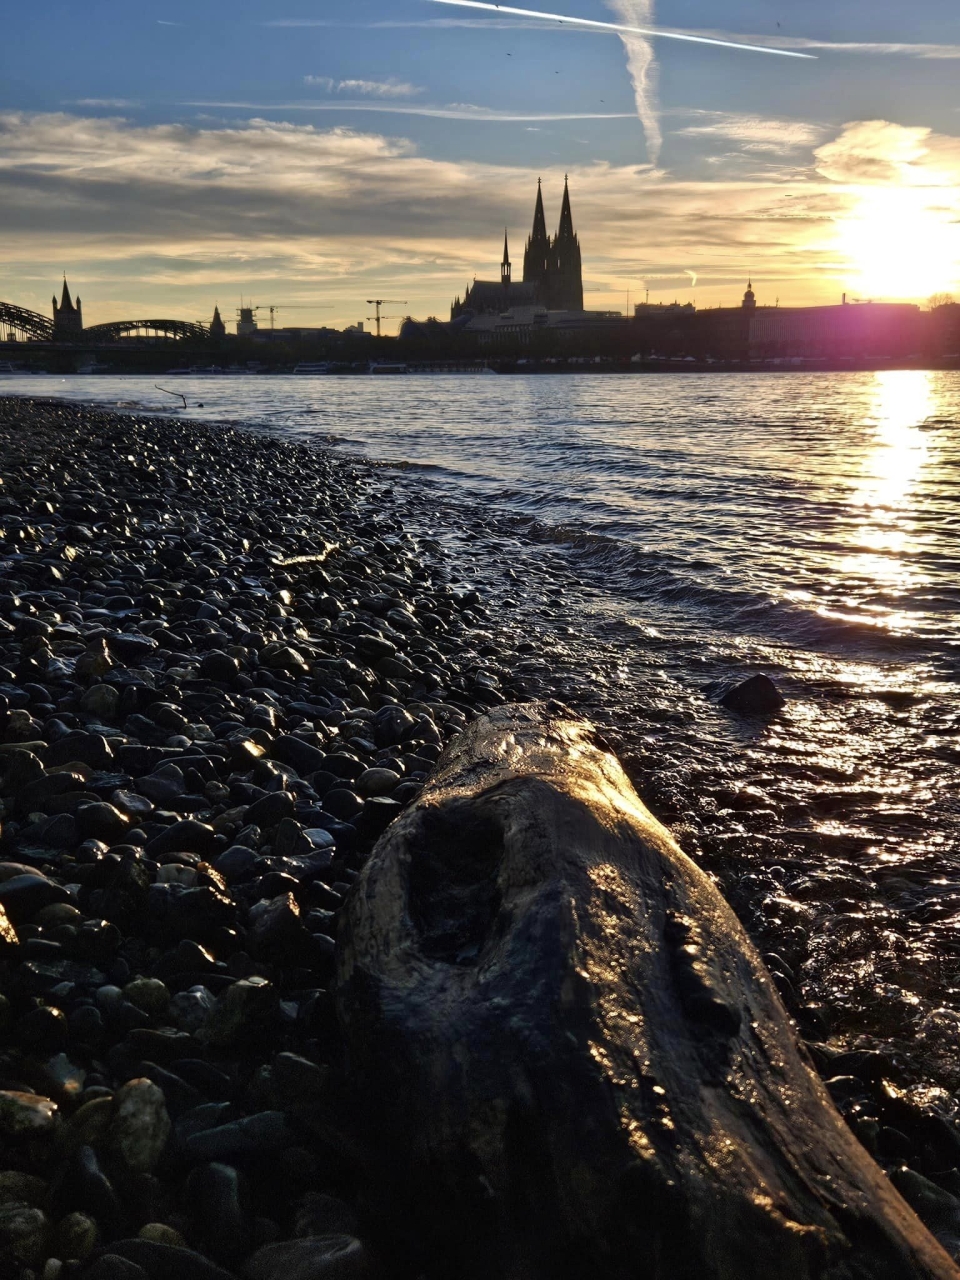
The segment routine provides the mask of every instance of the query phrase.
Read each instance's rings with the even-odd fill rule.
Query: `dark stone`
[[[75,731],[46,747],[43,753],[44,764],[49,768],[74,762],[83,763],[98,771],[107,771],[114,766],[114,757],[110,746],[102,735]]]
[[[365,800],[358,824],[359,829],[365,837],[375,839],[380,836],[390,823],[403,810],[403,805],[399,800],[386,796],[376,796]]]
[[[174,1062],[170,1065],[177,1075],[199,1090],[207,1097],[217,1099],[230,1099],[234,1093],[234,1086],[229,1076],[209,1063],[195,1058],[186,1058]]]
[[[177,806],[186,789],[181,771],[175,766],[168,763],[162,767],[166,772],[159,774],[152,774],[137,780],[134,784],[136,791],[155,805],[176,811]]]
[[[240,667],[236,659],[221,650],[211,650],[205,654],[202,660],[200,670],[201,676],[205,679],[220,683],[231,683],[239,673]]]
[[[374,739],[377,746],[382,748],[397,745],[411,736],[418,723],[412,715],[401,707],[387,706],[377,712],[373,723]]]
[[[51,1188],[50,1199],[52,1215],[58,1219],[73,1211],[85,1212],[96,1220],[105,1239],[110,1240],[121,1230],[124,1216],[116,1192],[100,1166],[96,1152],[89,1146],[81,1146],[71,1154],[62,1166]]]
[[[357,789],[362,796],[367,797],[390,795],[402,780],[402,776],[390,768],[374,767],[364,771],[357,780]]]
[[[134,743],[120,745],[115,756],[120,768],[137,777],[147,774],[165,762],[170,760],[179,754],[175,749]]]
[[[99,1255],[81,1271],[82,1280],[150,1280],[148,1274],[142,1267],[119,1255],[107,1252]]]
[[[219,848],[216,834],[212,827],[196,820],[187,818],[173,823],[147,843],[145,851],[148,856],[155,859],[165,853],[182,852],[190,852],[206,856],[214,853]]]
[[[292,1142],[292,1133],[281,1111],[265,1111],[235,1121],[231,1123],[191,1135],[182,1144],[184,1154],[191,1159],[221,1161],[244,1156],[276,1153]]]
[[[293,798],[287,791],[277,791],[266,795],[249,806],[244,819],[247,824],[254,824],[265,830],[270,830],[284,819],[293,816],[295,807]]]
[[[26,874],[13,877],[0,883],[0,903],[9,918],[16,925],[26,921],[42,908],[52,903],[65,903],[72,904],[73,900],[67,890],[60,885],[38,874]]]
[[[137,1075],[151,1080],[162,1089],[169,1113],[174,1119],[182,1113],[200,1105],[203,1100],[200,1091],[173,1072],[153,1062],[145,1061],[138,1065]]]
[[[150,1280],[236,1280],[233,1275],[193,1250],[136,1238],[129,1238],[116,1241],[110,1245],[109,1252],[122,1257],[142,1268]]]
[[[332,1234],[266,1244],[247,1260],[243,1270],[244,1280],[374,1280],[375,1274],[369,1252],[361,1241],[350,1235]]]
[[[103,1017],[99,1009],[91,1005],[77,1005],[70,1013],[67,1020],[70,1036],[83,1045],[97,1044],[104,1031]]]
[[[786,700],[780,693],[773,681],[761,674],[757,674],[729,690],[720,697],[719,704],[727,709],[746,715],[762,715],[771,713],[783,707]]]
[[[45,818],[23,829],[18,842],[23,848],[26,844],[38,842],[51,849],[66,850],[75,846],[80,839],[76,821],[70,814],[60,813]]]
[[[107,802],[81,805],[76,813],[76,820],[81,836],[85,839],[89,838],[102,840],[109,844],[118,840],[124,835],[130,825],[130,818]]]
[[[67,1019],[61,1010],[51,1006],[40,1006],[25,1014],[18,1022],[16,1028],[17,1038],[24,1047],[33,1051],[56,1053],[66,1046],[68,1038]]]
[[[294,768],[301,775],[312,773],[325,767],[325,756],[322,751],[292,734],[278,738],[274,743],[270,752],[271,757]]]
[[[275,1087],[279,1090],[285,1101],[292,1105],[308,1105],[318,1099],[324,1091],[329,1070],[309,1060],[291,1052],[283,1052],[276,1055],[272,1064],[272,1074]]]
[[[345,780],[352,781],[358,778],[364,771],[366,766],[355,757],[344,753],[336,753],[325,756],[321,768],[325,771]]]
[[[294,1232],[297,1237],[318,1236],[336,1234],[357,1235],[359,1228],[359,1224],[356,1212],[344,1202],[325,1193],[308,1193],[297,1206],[294,1218]]]
[[[188,1033],[167,1029],[156,1029],[148,1027],[136,1027],[129,1031],[123,1044],[127,1046],[134,1062],[146,1059],[162,1065],[167,1065],[183,1057],[189,1052],[196,1049],[196,1043]]]
[[[226,1164],[214,1162],[195,1167],[188,1176],[184,1188],[184,1196],[193,1226],[193,1233],[202,1245],[206,1253],[216,1261],[229,1265],[247,1252],[249,1245],[248,1219],[243,1209],[241,1179],[236,1169]]]
[[[342,787],[336,787],[327,792],[323,798],[323,808],[335,817],[343,821],[348,821],[358,815],[363,810],[363,802],[354,792]]]
[[[393,657],[397,653],[396,645],[382,636],[366,635],[357,637],[355,641],[357,654],[363,659],[369,662],[377,662],[385,658]]]
[[[247,942],[251,953],[256,957],[284,960],[295,959],[305,943],[305,932],[296,900],[290,891],[263,905],[259,905],[256,916],[248,929]]]
[[[152,891],[168,890],[165,912],[160,921],[165,934],[171,938],[198,939],[209,939],[216,930],[223,926],[229,927],[236,921],[236,906],[228,896],[207,885],[185,889],[177,885],[155,885]]]
[[[130,666],[138,666],[158,648],[157,642],[146,635],[127,633],[107,633],[104,638],[109,648],[121,661]]]
[[[278,997],[273,985],[261,977],[249,977],[236,982],[219,996],[207,1020],[203,1034],[208,1043],[217,1048],[230,1048],[239,1045],[247,1045],[268,1034],[275,1024],[278,1006]]]
[[[221,874],[228,885],[238,884],[250,879],[263,861],[250,847],[236,845],[227,849],[214,860],[213,867]]]
[[[151,878],[149,868],[132,852],[122,857],[103,892],[98,908],[103,917],[126,933],[131,932],[146,915]]]
[[[16,796],[17,810],[21,813],[28,813],[38,810],[47,812],[46,805],[49,800],[71,790],[81,790],[85,782],[81,775],[70,772],[59,772],[45,775],[17,789]]]

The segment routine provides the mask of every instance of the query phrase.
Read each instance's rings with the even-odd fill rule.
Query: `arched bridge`
[[[201,323],[159,318],[151,319],[118,321],[86,327],[82,332],[66,336],[64,340],[72,342],[113,343],[130,336],[200,342],[210,339],[209,327]],[[56,341],[53,323],[50,318],[10,303],[0,301],[0,342],[12,338],[19,341],[31,340],[47,342]]]
[[[53,337],[53,325],[52,320],[38,313],[7,303],[0,301],[0,340],[5,340],[11,335],[18,341],[28,340],[51,341]]]
[[[111,342],[130,336],[157,337],[172,340],[202,341],[209,338],[209,328],[201,323],[167,319],[143,319],[111,322],[88,327],[83,330],[83,337],[94,341]]]

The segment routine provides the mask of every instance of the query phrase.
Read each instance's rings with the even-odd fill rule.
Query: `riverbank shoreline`
[[[47,1260],[92,1259],[108,1242],[138,1238],[124,1256],[152,1277],[162,1250],[196,1248],[212,1260],[205,1271],[193,1251],[167,1257],[212,1279],[278,1241],[326,1239],[331,1250],[361,1251],[349,1163],[306,1128],[339,1052],[328,993],[338,909],[373,841],[418,789],[444,746],[474,714],[518,695],[489,642],[483,601],[450,581],[437,544],[410,536],[375,468],[253,433],[48,401],[0,400],[0,565],[0,796],[3,806],[0,864],[2,1014],[8,1039],[0,1058],[0,1134],[9,1148],[0,1209],[0,1257],[53,1275]]]
[[[102,1253],[118,1254],[150,1280],[175,1272],[219,1280],[257,1264],[256,1280],[285,1275],[296,1256],[350,1255],[357,1272],[392,1278],[388,1241],[369,1242],[350,1157],[324,1119],[341,1061],[328,988],[340,906],[372,842],[419,788],[443,748],[476,713],[529,693],[516,674],[539,647],[519,616],[511,630],[471,584],[460,580],[442,545],[411,519],[388,468],[261,432],[49,400],[0,399],[0,803],[0,900],[8,920],[0,941],[8,1048],[0,1056],[0,1130],[10,1154],[0,1178],[0,1256],[37,1275],[51,1258],[67,1264],[49,1274],[142,1279],[136,1270],[103,1271]],[[810,1049],[851,1123],[883,1165],[932,1179],[960,1166],[960,1140],[953,1125],[900,1096],[882,1052]],[[929,1184],[951,1196],[949,1177]]]

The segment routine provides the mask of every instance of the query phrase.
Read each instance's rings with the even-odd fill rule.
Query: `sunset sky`
[[[342,325],[368,316],[368,297],[399,299],[384,312],[444,316],[473,277],[496,278],[505,223],[518,275],[540,175],[552,231],[567,171],[583,251],[586,307],[625,310],[628,298],[733,305],[751,273],[760,304],[840,301],[840,295],[923,300],[934,292],[960,290],[960,9],[955,0],[812,0],[790,5],[777,0],[561,0],[527,7],[609,22],[701,33],[816,55],[805,60],[498,15],[421,0],[173,0],[160,4],[41,2],[5,13],[0,69],[0,298],[47,313],[64,269],[90,323],[138,315],[208,319],[216,301],[231,327],[240,296],[281,307],[277,323]]]

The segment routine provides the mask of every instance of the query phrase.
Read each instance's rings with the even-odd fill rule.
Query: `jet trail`
[[[808,54],[786,49],[745,43],[654,28],[638,27],[577,17],[571,15],[544,12],[486,2],[486,0],[432,0],[432,2],[459,7],[464,7],[502,14],[553,21],[579,26],[613,31],[619,34],[633,34],[746,51],[794,58],[815,59],[815,55]]]
[[[626,52],[628,69],[633,87],[637,111],[644,133],[649,161],[654,168],[658,166],[662,143],[662,133],[659,109],[659,70],[651,40],[637,33],[621,31],[617,34]],[[605,0],[623,24],[647,28],[654,23],[654,0]]]

